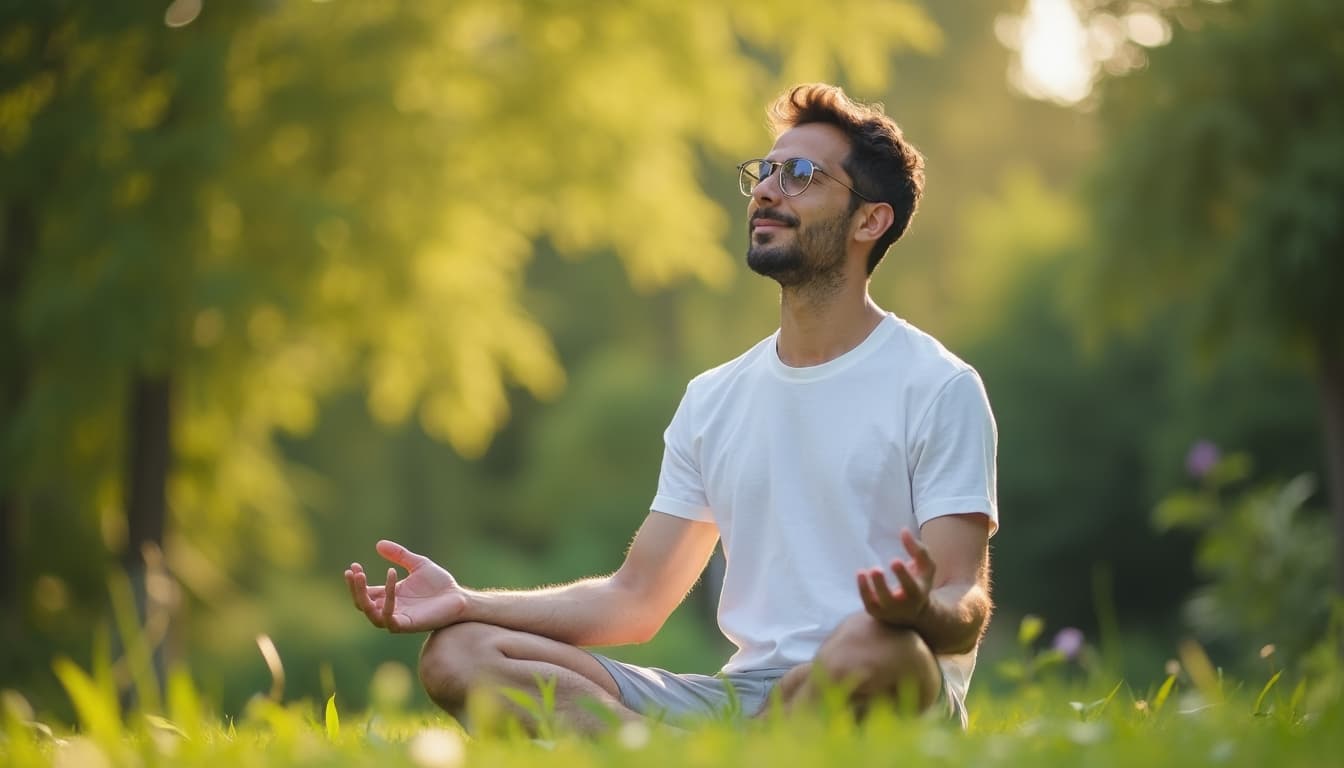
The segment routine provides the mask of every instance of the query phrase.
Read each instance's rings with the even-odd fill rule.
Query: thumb
[[[425,562],[427,558],[413,552],[399,544],[388,540],[380,540],[376,545],[377,552],[387,560],[401,566],[409,571],[413,571]]]

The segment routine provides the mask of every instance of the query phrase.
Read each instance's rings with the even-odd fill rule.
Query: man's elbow
[[[651,641],[661,629],[670,615],[670,611],[659,610],[657,600],[637,589],[633,589],[619,579],[617,574],[608,585],[613,592],[615,610],[610,623],[615,637],[612,644],[640,644]]]
[[[639,644],[650,642],[657,634],[661,629],[665,621],[663,620],[646,620],[631,627],[632,640],[630,642],[633,644]]]

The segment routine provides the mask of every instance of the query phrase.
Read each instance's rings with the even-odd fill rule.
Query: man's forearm
[[[650,638],[662,622],[648,615],[635,597],[610,576],[586,579],[565,585],[522,591],[468,590],[468,602],[461,621],[474,621],[531,633],[574,645],[616,645],[643,642]]]
[[[931,591],[928,606],[914,621],[911,626],[937,654],[956,654],[968,652],[977,645],[993,608],[987,591],[979,585],[950,584]]]

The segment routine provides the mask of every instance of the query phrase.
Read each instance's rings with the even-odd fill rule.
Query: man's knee
[[[499,655],[497,641],[503,630],[490,625],[472,622],[467,622],[442,628],[431,633],[421,650],[419,665],[419,676],[426,693],[440,706],[449,711],[459,711],[465,706],[469,690],[481,681],[481,677],[488,669],[490,659]]]
[[[856,614],[847,618],[823,644],[813,662],[820,673],[831,682],[848,687],[856,701],[865,704],[875,698],[887,698],[898,703],[913,695],[921,711],[935,702],[942,684],[941,670],[934,655],[919,634],[912,629],[892,627],[881,623],[866,614]]]

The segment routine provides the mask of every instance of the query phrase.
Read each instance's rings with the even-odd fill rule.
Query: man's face
[[[850,191],[821,173],[815,173],[811,183],[802,194],[790,197],[782,194],[777,171],[755,186],[749,205],[749,241],[746,263],[757,273],[775,280],[783,287],[835,285],[840,281],[849,245],[852,214]],[[801,157],[813,161],[820,169],[850,183],[841,163],[849,151],[848,139],[837,127],[819,123],[798,126],[782,133],[765,159],[776,162]]]

